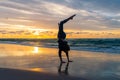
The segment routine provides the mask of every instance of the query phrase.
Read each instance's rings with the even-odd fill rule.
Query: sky
[[[58,24],[60,21],[65,19],[74,14],[76,14],[76,15],[73,20],[70,21],[64,25],[64,31],[66,32],[67,36],[67,38],[120,38],[120,0],[0,0],[0,38],[56,38],[58,29]]]

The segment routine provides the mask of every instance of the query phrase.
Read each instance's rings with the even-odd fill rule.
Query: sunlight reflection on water
[[[34,47],[33,53],[38,54],[39,50],[39,48],[38,47]]]

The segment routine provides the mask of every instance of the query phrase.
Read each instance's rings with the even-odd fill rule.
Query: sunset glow
[[[58,25],[59,21],[60,21],[74,14],[77,14],[77,16],[71,21],[65,24],[64,27],[66,33],[68,38],[120,38],[120,26],[119,28],[120,22],[120,13],[118,7],[119,7],[119,3],[115,0],[105,2],[105,0],[99,1],[101,0],[90,0],[92,1],[86,0],[61,0],[63,1],[55,0],[50,1],[48,0],[32,0],[28,1],[14,0],[1,0],[0,3],[0,28],[0,38],[55,38],[57,37]]]

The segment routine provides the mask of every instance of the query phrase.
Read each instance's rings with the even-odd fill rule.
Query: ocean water
[[[116,38],[112,39],[67,39],[68,43],[69,44],[71,49],[74,50],[89,51],[96,52],[111,53],[120,54],[120,39],[115,39]],[[0,39],[0,43],[15,44],[26,45],[31,46],[42,47],[40,46],[45,47],[51,47],[58,48],[58,46],[57,39]]]

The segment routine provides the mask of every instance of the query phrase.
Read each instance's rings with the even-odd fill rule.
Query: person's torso
[[[66,38],[66,34],[63,30],[62,32],[58,32],[58,39],[65,39]]]

